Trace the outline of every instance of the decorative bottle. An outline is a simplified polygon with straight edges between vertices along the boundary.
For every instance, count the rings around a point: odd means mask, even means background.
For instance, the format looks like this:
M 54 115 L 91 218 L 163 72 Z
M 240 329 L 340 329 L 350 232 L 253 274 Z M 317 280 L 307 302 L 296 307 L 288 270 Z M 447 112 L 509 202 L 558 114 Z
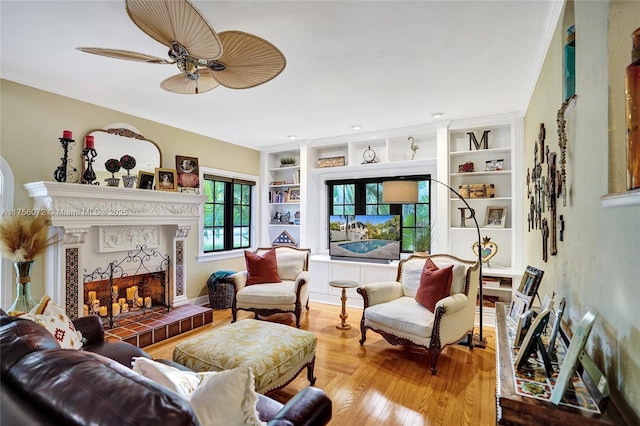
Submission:
M 563 88 L 563 95 L 565 101 L 575 94 L 575 25 L 571 25 L 567 30 L 567 42 L 564 47 L 563 62 L 564 73 Z
M 632 33 L 633 46 L 632 55 L 632 62 L 626 67 L 625 84 L 626 111 L 627 133 L 627 189 L 632 190 L 640 188 L 640 27 Z

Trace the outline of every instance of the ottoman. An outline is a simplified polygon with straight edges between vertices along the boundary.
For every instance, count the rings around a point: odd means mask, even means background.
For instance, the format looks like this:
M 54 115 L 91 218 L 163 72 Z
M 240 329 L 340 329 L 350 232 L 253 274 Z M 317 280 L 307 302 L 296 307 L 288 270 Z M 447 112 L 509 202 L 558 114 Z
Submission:
M 251 319 L 245 319 L 205 333 L 176 345 L 173 354 L 173 360 L 197 372 L 230 370 L 243 364 L 251 366 L 255 377 L 255 390 L 262 394 L 284 387 L 290 382 L 307 366 L 307 378 L 312 386 L 315 382 L 314 367 L 317 339 L 313 333 L 281 324 Z

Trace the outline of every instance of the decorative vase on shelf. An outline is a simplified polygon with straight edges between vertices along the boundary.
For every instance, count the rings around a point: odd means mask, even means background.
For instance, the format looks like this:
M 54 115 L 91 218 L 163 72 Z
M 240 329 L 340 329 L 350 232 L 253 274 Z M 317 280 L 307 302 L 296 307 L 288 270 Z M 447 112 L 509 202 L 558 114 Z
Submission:
M 17 291 L 17 295 L 15 300 L 11 306 L 7 310 L 7 312 L 15 311 L 18 312 L 29 312 L 37 304 L 32 298 L 30 289 L 30 285 L 31 277 L 30 279 L 31 268 L 34 262 L 32 259 L 32 261 L 14 262 L 14 266 L 16 271 Z
M 640 27 L 632 33 L 633 47 L 631 64 L 627 66 L 625 78 L 626 117 L 627 129 L 627 189 L 632 190 L 640 188 Z
M 123 184 L 125 188 L 134 188 L 134 184 L 137 178 L 137 177 L 132 175 L 126 174 L 128 175 L 122 175 Z
M 120 178 L 117 178 L 114 177 L 110 178 L 106 178 L 105 181 L 107 184 L 107 186 L 113 187 L 117 187 L 119 186 Z

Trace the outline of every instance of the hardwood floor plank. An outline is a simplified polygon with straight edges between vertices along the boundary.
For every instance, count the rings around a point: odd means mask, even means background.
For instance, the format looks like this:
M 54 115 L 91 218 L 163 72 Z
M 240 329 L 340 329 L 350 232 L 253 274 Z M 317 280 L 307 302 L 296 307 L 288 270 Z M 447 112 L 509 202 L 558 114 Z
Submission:
M 301 319 L 301 329 L 313 332 L 318 338 L 315 368 L 316 386 L 324 390 L 332 400 L 333 410 L 332 426 L 368 425 L 375 426 L 494 425 L 496 415 L 495 392 L 495 331 L 486 325 L 483 332 L 488 341 L 487 347 L 470 350 L 467 346 L 453 345 L 445 348 L 440 356 L 437 375 L 431 375 L 429 354 L 417 348 L 390 345 L 381 336 L 369 330 L 364 347 L 359 344 L 360 335 L 359 326 L 361 310 L 350 308 L 348 321 L 353 328 L 342 332 L 334 327 L 339 321 L 340 306 L 312 303 Z M 175 345 L 198 334 L 214 330 L 232 322 L 230 309 L 214 311 L 214 323 L 145 348 L 153 357 L 171 359 Z M 309 384 L 304 371 L 285 388 L 268 395 L 284 403 Z M 295 326 L 293 315 L 274 315 L 267 320 Z M 253 313 L 239 311 L 238 320 L 253 318 Z

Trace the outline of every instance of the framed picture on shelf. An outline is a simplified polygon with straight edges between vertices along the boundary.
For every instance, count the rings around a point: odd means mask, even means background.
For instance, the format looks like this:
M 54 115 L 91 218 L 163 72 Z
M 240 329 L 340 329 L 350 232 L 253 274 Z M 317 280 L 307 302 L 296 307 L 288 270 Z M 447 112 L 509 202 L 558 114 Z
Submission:
M 528 265 L 517 289 L 515 294 L 519 293 L 525 297 L 529 298 L 533 298 L 537 293 L 542 279 L 545 272 L 529 265 Z
M 513 326 L 517 326 L 521 315 L 525 312 L 526 306 L 526 302 L 518 297 L 512 297 L 512 299 L 507 319 Z
M 138 173 L 138 177 L 137 179 L 138 183 L 138 187 L 139 189 L 143 189 L 152 190 L 155 176 L 155 174 L 151 172 L 148 172 L 140 170 Z
M 300 202 L 301 198 L 300 189 L 296 189 L 290 188 L 287 194 L 286 202 Z
M 529 328 L 523 340 L 519 351 L 515 361 L 515 368 L 519 370 L 525 365 L 530 357 L 538 353 L 541 355 L 547 376 L 551 377 L 553 370 L 552 365 L 541 337 L 548 323 L 551 311 L 550 310 L 546 310 L 539 313 Z
M 485 222 L 484 227 L 505 228 L 506 220 L 507 206 L 488 206 L 486 212 L 485 218 Z
M 155 168 L 155 174 L 156 190 L 161 191 L 170 191 L 174 192 L 178 191 L 177 180 L 177 174 L 176 169 L 162 168 Z
M 499 159 L 495 160 L 490 160 L 486 161 L 485 170 L 486 171 L 501 171 L 503 168 L 504 159 Z
M 530 324 L 533 317 L 533 309 L 529 309 L 519 316 L 516 326 L 516 332 L 513 347 L 520 347 L 520 343 Z
M 176 161 L 177 179 L 178 187 L 186 189 L 191 189 L 195 190 L 199 189 L 199 173 L 198 158 L 178 155 L 175 155 Z
M 558 405 L 567 390 L 569 383 L 573 377 L 580 361 L 580 356 L 586 344 L 588 338 L 597 316 L 593 313 L 589 311 L 585 315 L 579 322 L 573 335 L 566 354 L 559 372 L 557 380 L 552 392 L 550 400 L 553 404 Z

